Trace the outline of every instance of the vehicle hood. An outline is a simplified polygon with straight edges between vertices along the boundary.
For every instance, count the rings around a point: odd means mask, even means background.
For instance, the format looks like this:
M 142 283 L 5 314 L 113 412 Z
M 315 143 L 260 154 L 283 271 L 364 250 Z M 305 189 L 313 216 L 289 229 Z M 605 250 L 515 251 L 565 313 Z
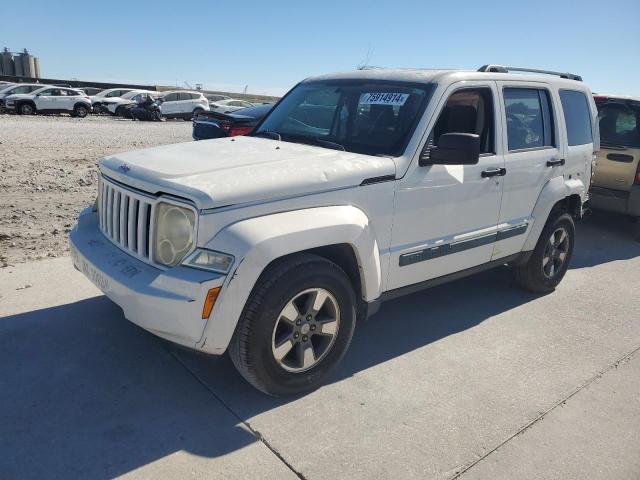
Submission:
M 192 199 L 200 209 L 204 209 L 278 199 L 358 186 L 366 179 L 394 175 L 396 170 L 394 159 L 387 157 L 376 157 L 351 153 L 314 146 L 284 142 L 254 137 L 234 137 L 176 144 L 140 150 L 106 157 L 99 164 L 102 173 L 117 181 L 154 194 L 166 193 Z

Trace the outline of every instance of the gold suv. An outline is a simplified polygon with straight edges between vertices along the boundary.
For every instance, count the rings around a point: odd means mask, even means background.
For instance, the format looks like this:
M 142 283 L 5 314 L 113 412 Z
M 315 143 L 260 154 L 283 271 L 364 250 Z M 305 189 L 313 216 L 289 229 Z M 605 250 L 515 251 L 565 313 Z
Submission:
M 634 231 L 636 237 L 640 242 L 640 97 L 634 97 L 606 95 L 593 95 L 598 109 L 601 147 L 597 155 L 591 189 L 592 208 L 624 214 L 632 218 L 635 222 Z

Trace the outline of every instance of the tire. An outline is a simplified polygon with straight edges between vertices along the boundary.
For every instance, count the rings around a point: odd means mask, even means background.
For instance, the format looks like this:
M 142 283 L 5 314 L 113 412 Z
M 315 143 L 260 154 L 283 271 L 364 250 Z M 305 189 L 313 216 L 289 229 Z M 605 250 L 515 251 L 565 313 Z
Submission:
M 536 293 L 549 293 L 555 290 L 567 271 L 573 252 L 575 240 L 575 225 L 572 217 L 564 211 L 556 210 L 551 213 L 532 254 L 527 263 L 514 267 L 513 271 L 516 282 L 523 288 Z
M 19 105 L 18 112 L 19 113 L 23 115 L 31 115 L 35 113 L 35 109 L 32 104 L 27 103 L 23 103 Z
M 339 266 L 325 258 L 309 254 L 296 254 L 275 263 L 266 269 L 258 280 L 244 308 L 228 349 L 231 360 L 241 375 L 258 390 L 273 396 L 284 396 L 304 393 L 316 389 L 341 360 L 350 345 L 356 322 L 356 296 L 349 278 Z M 308 307 L 313 304 L 317 297 L 321 303 L 320 310 L 312 314 Z M 310 344 L 314 355 L 307 355 Z
M 74 116 L 81 118 L 85 118 L 88 114 L 89 113 L 89 109 L 87 106 L 83 105 L 76 105 L 74 108 L 73 112 Z

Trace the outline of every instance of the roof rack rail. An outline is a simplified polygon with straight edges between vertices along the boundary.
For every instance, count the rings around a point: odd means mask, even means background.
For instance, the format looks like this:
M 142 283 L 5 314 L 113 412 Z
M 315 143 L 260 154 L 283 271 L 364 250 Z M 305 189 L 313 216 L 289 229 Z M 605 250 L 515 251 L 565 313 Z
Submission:
M 488 64 L 489 65 L 484 65 L 478 69 L 478 72 L 508 73 L 512 71 L 517 72 L 524 72 L 544 74 L 553 75 L 558 76 L 562 78 L 579 81 L 583 81 L 581 76 L 565 72 L 558 72 L 546 70 L 528 68 L 518 67 L 514 67 L 498 65 Z

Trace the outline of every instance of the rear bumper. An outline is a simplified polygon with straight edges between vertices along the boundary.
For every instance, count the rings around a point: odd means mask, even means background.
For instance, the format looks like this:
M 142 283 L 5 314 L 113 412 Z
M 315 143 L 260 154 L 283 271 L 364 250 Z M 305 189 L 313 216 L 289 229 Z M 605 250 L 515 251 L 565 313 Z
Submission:
M 77 224 L 70 234 L 70 246 L 74 266 L 98 287 L 105 295 L 122 308 L 126 319 L 161 337 L 184 346 L 197 349 L 197 343 L 201 339 L 207 320 L 202 318 L 203 303 L 209 289 L 221 286 L 226 276 L 185 267 L 177 267 L 167 270 L 161 270 L 145 263 L 125 253 L 107 239 L 100 231 L 98 225 L 97 214 L 88 209 L 82 212 Z
M 590 196 L 591 205 L 595 209 L 623 214 L 633 216 L 640 217 L 640 185 L 633 185 L 629 191 L 623 191 L 594 186 L 591 187 Z

